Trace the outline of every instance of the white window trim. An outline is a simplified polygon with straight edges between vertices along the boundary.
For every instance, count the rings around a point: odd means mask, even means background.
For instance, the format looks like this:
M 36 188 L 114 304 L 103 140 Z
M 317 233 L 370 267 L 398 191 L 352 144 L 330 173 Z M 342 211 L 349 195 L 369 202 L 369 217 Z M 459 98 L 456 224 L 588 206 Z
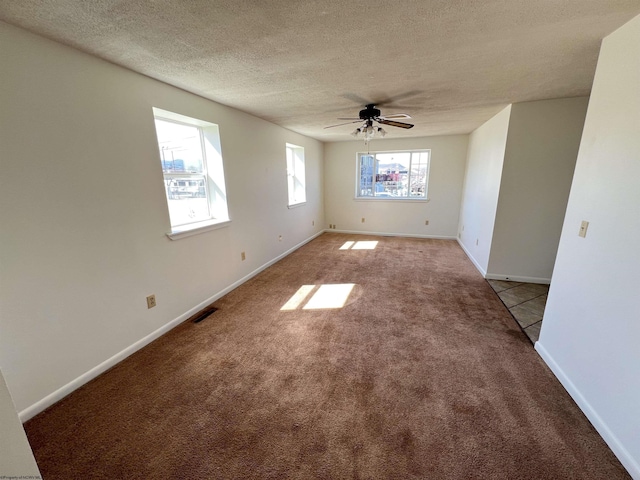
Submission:
M 300 202 L 293 204 L 287 205 L 287 208 L 290 209 L 297 208 L 306 205 L 307 202 L 305 200 L 304 202 Z
M 387 201 L 397 203 L 426 203 L 430 202 L 431 198 L 412 198 L 400 197 L 396 198 L 388 197 L 354 197 L 352 200 L 360 202 L 382 202 Z
M 229 226 L 231 224 L 231 220 L 210 220 L 191 224 L 181 227 L 177 227 L 166 233 L 167 236 L 172 240 L 177 240 L 199 234 Z
M 365 196 L 359 196 L 361 179 L 360 174 L 360 161 L 362 155 L 378 154 L 399 153 L 430 152 L 428 161 L 425 187 L 427 195 L 429 194 L 429 184 L 431 164 L 431 149 L 426 148 L 424 149 L 400 150 L 395 150 L 368 152 L 358 152 L 356 155 L 356 180 L 354 201 L 375 202 L 386 202 L 384 201 L 399 203 L 405 202 L 408 203 L 426 203 L 430 201 L 430 197 L 387 197 Z
M 176 240 L 222 228 L 232 224 L 228 214 L 228 205 L 225 197 L 224 208 L 226 215 L 222 215 L 218 218 L 214 217 L 203 221 L 173 226 L 171 226 L 171 231 L 165 234 L 172 240 Z M 201 137 L 204 137 L 204 129 L 211 128 L 215 128 L 215 135 L 217 138 L 217 147 L 220 158 L 219 174 L 222 178 L 225 196 L 226 196 L 226 179 L 224 175 L 224 164 L 221 151 L 219 129 L 218 125 L 212 123 L 153 107 L 154 120 L 157 119 L 183 124 L 199 128 Z M 214 207 L 211 196 L 212 194 L 212 188 L 215 184 L 210 173 L 210 165 L 205 151 L 204 155 L 205 167 L 207 182 L 207 197 L 209 201 L 210 214 L 214 215 Z M 204 146 L 204 138 L 201 138 L 202 145 Z
M 295 161 L 293 164 L 293 170 L 290 168 L 288 159 L 286 159 L 287 165 L 286 171 L 287 175 L 287 206 L 289 209 L 298 207 L 306 204 L 306 162 L 304 150 L 304 147 L 296 145 L 290 143 L 286 143 L 285 148 L 285 158 L 286 156 L 286 152 L 289 148 L 293 151 L 300 151 L 302 155 L 302 163 L 303 175 L 297 174 L 295 170 Z M 292 194 L 295 194 L 295 182 L 294 185 L 294 192 L 291 192 L 290 183 L 290 179 L 293 177 L 294 182 L 302 176 L 303 193 L 304 199 L 291 201 Z

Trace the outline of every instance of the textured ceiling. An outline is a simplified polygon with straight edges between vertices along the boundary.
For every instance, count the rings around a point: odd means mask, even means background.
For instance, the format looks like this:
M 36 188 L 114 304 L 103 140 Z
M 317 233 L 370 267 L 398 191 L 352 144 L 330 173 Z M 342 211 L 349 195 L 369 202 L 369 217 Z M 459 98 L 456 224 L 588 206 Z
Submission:
M 363 104 L 387 102 L 381 113 L 410 113 L 416 126 L 410 130 L 386 127 L 390 137 L 469 133 L 509 103 L 552 98 L 587 95 L 591 86 L 601 39 L 640 12 L 640 0 L 365 0 L 290 1 L 286 0 L 0 0 L 0 19 L 192 92 L 268 120 L 291 130 L 326 141 L 349 140 L 354 124 L 323 130 L 324 126 L 340 123 L 335 117 L 354 117 Z

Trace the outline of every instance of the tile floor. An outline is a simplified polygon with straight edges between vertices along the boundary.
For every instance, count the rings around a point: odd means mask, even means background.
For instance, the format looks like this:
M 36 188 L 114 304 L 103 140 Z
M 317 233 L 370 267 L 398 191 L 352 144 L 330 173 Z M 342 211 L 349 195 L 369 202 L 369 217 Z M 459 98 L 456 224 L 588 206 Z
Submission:
M 488 280 L 489 283 L 531 341 L 534 344 L 538 339 L 549 288 L 549 285 L 516 282 L 497 280 Z

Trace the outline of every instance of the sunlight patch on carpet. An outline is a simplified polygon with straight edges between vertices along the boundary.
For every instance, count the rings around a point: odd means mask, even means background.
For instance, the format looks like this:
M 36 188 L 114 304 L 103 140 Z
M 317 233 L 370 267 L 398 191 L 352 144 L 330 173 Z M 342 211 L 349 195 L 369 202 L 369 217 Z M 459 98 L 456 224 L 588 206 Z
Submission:
M 323 309 L 333 309 L 342 308 L 346 303 L 355 285 L 356 284 L 327 284 L 318 286 L 314 285 L 302 285 L 291 298 L 281 307 L 280 311 L 292 311 L 298 309 L 313 290 L 317 288 L 315 292 L 304 306 L 302 310 Z
M 355 284 L 332 284 L 328 285 L 321 285 L 315 293 L 303 308 L 303 310 L 316 309 L 329 309 L 342 308 L 345 304 Z
M 372 250 L 377 247 L 378 241 L 347 241 L 338 249 L 343 250 Z
M 355 243 L 355 244 L 352 248 L 352 250 L 371 250 L 375 249 L 378 243 L 378 241 L 359 241 Z
M 309 294 L 315 287 L 315 285 L 302 285 L 298 290 L 285 304 L 280 310 L 287 311 L 296 310 Z

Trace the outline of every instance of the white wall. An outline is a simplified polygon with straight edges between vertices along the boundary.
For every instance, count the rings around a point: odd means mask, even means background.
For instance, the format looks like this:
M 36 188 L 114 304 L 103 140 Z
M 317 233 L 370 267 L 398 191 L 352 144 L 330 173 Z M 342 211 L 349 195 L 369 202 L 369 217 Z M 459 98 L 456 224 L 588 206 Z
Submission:
M 0 22 L 0 143 L 1 147 L 0 232 L 0 364 L 17 407 L 24 419 L 124 355 L 150 339 L 149 335 L 173 325 L 230 286 L 322 230 L 324 219 L 322 196 L 322 144 L 246 114 L 225 107 Z M 232 225 L 173 242 L 164 235 L 170 228 L 154 128 L 152 106 L 219 124 Z M 285 150 L 286 141 L 306 148 L 307 205 L 288 210 Z M 158 306 L 147 311 L 145 296 L 155 293 Z M 241 263 L 240 252 L 245 251 L 248 259 Z
M 24 430 L 16 411 L 1 371 L 0 372 L 0 424 L 2 427 L 2 433 L 0 436 L 0 478 L 40 478 L 40 473 Z
M 552 273 L 577 156 L 588 103 L 588 97 L 577 97 L 512 104 L 497 210 L 487 272 L 487 278 L 512 279 L 532 282 L 549 283 Z
M 370 141 L 369 148 L 370 152 L 404 150 L 431 149 L 431 161 L 428 188 L 428 202 L 403 201 L 354 200 L 356 186 L 357 156 L 358 152 L 367 152 L 367 147 L 362 140 L 356 141 L 330 143 L 325 146 L 324 193 L 325 198 L 326 228 L 330 224 L 335 224 L 337 230 L 353 232 L 407 235 L 454 238 L 456 234 L 467 144 L 467 135 L 412 138 L 392 138 L 391 131 L 388 138 Z M 361 217 L 365 217 L 365 223 L 361 223 Z M 429 225 L 425 226 L 425 220 L 429 220 Z
M 640 291 L 640 182 L 640 15 L 606 38 L 602 46 L 591 96 L 540 338 L 536 348 L 635 479 L 640 479 L 640 305 L 638 298 Z M 590 221 L 586 238 L 578 237 L 581 220 Z
M 459 225 L 459 241 L 469 257 L 484 275 L 487 270 L 499 194 L 511 109 L 510 105 L 470 134 Z

